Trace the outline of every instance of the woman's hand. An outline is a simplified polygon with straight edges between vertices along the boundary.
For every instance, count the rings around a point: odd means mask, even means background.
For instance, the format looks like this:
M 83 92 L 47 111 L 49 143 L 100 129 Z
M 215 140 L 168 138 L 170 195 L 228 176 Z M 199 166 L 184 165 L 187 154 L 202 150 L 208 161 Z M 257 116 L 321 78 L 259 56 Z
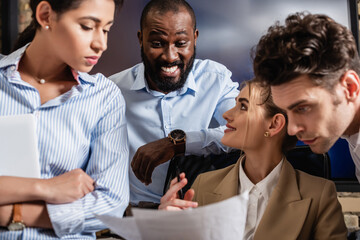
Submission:
M 43 179 L 39 181 L 39 192 L 44 193 L 43 200 L 48 203 L 57 204 L 67 203 L 75 201 L 83 197 L 94 190 L 94 180 L 81 169 L 75 169 L 61 175 L 48 179 Z
M 161 199 L 160 202 L 159 209 L 164 210 L 173 210 L 173 211 L 185 209 L 192 207 L 193 208 L 198 206 L 197 202 L 190 201 L 193 199 L 195 193 L 193 189 L 189 189 L 186 193 L 183 200 L 179 199 L 178 192 L 181 189 L 187 184 L 187 180 L 185 177 L 185 173 L 181 173 L 180 176 L 181 181 L 179 183 L 176 177 L 171 182 L 169 190 L 166 193 Z

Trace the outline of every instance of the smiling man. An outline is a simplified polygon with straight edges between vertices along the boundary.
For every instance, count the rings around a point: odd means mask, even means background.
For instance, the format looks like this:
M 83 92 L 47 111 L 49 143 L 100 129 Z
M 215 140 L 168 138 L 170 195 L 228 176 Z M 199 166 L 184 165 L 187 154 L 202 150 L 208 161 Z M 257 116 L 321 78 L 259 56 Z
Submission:
M 254 64 L 255 75 L 265 83 L 270 84 L 275 104 L 287 112 L 289 120 L 288 131 L 289 135 L 296 135 L 298 139 L 309 145 L 314 152 L 319 153 L 327 152 L 340 137 L 347 139 L 356 168 L 356 175 L 360 182 L 360 141 L 359 137 L 360 119 L 360 82 L 359 78 L 360 68 L 360 62 L 355 40 L 350 30 L 324 15 L 315 15 L 303 13 L 288 16 L 284 26 L 277 24 L 269 28 L 268 33 L 261 38 L 256 49 Z
M 196 21 L 194 12 L 190 5 L 184 0 L 152 0 L 145 7 L 142 13 L 138 37 L 141 49 L 142 63 L 110 77 L 121 89 L 126 101 L 127 106 L 126 115 L 128 122 L 131 167 L 130 174 L 131 203 L 136 205 L 141 201 L 145 201 L 158 203 L 163 194 L 163 190 L 170 159 L 176 154 L 189 154 L 206 155 L 212 153 L 219 153 L 227 150 L 220 142 L 223 133 L 225 121 L 222 117 L 223 113 L 235 105 L 234 99 L 238 94 L 238 85 L 230 79 L 231 73 L 225 66 L 210 60 L 203 60 L 195 59 L 196 45 L 199 32 L 196 27 Z

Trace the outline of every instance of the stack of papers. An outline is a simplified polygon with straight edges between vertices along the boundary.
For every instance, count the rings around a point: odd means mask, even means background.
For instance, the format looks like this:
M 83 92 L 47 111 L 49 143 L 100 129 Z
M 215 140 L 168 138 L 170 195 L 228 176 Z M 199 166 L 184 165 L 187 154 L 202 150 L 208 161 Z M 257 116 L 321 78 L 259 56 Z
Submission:
M 173 239 L 171 240 L 196 239 L 200 240 L 225 239 L 229 240 L 236 239 L 242 239 L 245 227 L 247 212 L 248 195 L 242 196 L 239 195 L 223 201 L 205 206 L 181 211 L 168 211 L 133 208 L 133 217 L 117 218 L 112 216 L 98 215 L 97 217 L 116 234 L 128 240 L 164 240 Z

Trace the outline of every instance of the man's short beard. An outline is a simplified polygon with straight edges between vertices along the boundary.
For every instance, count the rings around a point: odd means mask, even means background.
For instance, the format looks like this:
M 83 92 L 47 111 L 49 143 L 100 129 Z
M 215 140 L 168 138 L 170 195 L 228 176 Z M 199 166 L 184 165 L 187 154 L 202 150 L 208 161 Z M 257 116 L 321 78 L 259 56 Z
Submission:
M 144 53 L 143 48 L 141 48 L 141 55 L 145 68 L 145 77 L 149 77 L 159 90 L 166 93 L 174 91 L 181 89 L 184 85 L 191 70 L 192 69 L 196 54 L 196 49 L 194 46 L 194 53 L 190 59 L 188 64 L 184 67 L 184 62 L 181 60 L 168 64 L 163 62 L 161 63 L 157 61 L 155 64 L 155 69 L 152 69 L 150 62 Z M 180 72 L 180 78 L 177 82 L 173 82 L 174 78 L 168 77 L 163 78 L 159 76 L 160 71 L 162 66 L 170 67 L 178 65 Z

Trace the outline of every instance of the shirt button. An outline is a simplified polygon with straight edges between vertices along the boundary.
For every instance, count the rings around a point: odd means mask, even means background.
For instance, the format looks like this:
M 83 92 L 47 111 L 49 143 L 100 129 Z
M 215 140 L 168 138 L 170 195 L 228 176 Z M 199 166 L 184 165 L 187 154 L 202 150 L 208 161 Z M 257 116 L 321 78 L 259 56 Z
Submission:
M 169 126 L 167 125 L 165 125 L 165 129 L 169 129 Z
M 16 67 L 15 66 L 11 66 L 10 69 L 11 71 L 15 71 L 16 69 Z

